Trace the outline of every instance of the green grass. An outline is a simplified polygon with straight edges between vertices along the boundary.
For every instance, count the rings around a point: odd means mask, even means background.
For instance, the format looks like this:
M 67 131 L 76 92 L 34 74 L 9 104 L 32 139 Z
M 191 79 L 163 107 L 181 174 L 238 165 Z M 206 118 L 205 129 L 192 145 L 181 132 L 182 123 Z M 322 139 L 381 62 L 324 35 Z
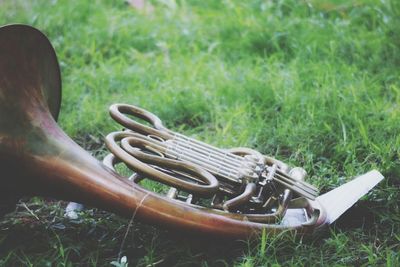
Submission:
M 331 265 L 400 266 L 400 212 L 399 208 L 400 136 L 400 3 L 394 0 L 374 1 L 296 1 L 191 1 L 153 0 L 153 13 L 138 12 L 122 1 L 38 1 L 4 0 L 0 3 L 0 24 L 23 23 L 33 25 L 46 33 L 57 51 L 63 78 L 63 102 L 59 123 L 68 134 L 99 157 L 105 154 L 101 139 L 109 132 L 120 128 L 108 116 L 107 110 L 110 103 L 121 102 L 135 104 L 158 114 L 168 127 L 221 147 L 248 146 L 292 164 L 302 166 L 310 173 L 309 181 L 327 191 L 372 168 L 378 169 L 387 177 L 380 185 L 334 225 L 325 236 L 302 240 L 287 236 L 272 237 L 266 234 L 256 242 L 221 243 L 183 240 L 171 233 L 134 222 L 121 254 L 127 256 L 130 266 L 172 265 L 189 266 L 196 264 L 204 266 L 227 265 L 249 266 L 282 265 Z M 46 266 L 107 265 L 117 260 L 128 221 L 98 210 L 88 209 L 79 223 L 70 223 L 62 217 L 65 203 L 35 198 L 21 203 L 16 212 L 10 214 L 0 222 L 0 266 Z

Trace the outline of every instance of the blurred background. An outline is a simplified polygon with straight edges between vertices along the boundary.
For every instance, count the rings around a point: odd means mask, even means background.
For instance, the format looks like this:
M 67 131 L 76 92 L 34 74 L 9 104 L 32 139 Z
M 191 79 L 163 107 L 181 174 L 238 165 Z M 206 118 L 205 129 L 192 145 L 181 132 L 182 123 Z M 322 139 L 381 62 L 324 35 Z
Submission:
M 386 178 L 382 183 L 333 225 L 326 236 L 301 240 L 286 236 L 266 237 L 260 241 L 224 244 L 185 239 L 172 233 L 135 222 L 124 242 L 128 221 L 106 212 L 90 208 L 82 212 L 81 219 L 71 222 L 63 217 L 66 202 L 37 198 L 20 200 L 16 211 L 0 220 L 0 266 L 123 266 L 118 257 L 125 256 L 130 266 L 194 266 L 337 265 L 380 265 L 397 266 L 400 261 L 400 213 L 399 209 L 400 137 L 400 3 L 394 0 L 366 1 L 312 0 L 239 1 L 185 0 L 76 1 L 58 0 L 46 1 L 0 0 L 0 24 L 21 23 L 32 25 L 45 33 L 55 48 L 62 71 L 63 101 L 59 124 L 70 136 L 99 159 L 107 153 L 102 140 L 107 133 L 120 128 L 108 117 L 108 108 L 112 103 L 121 102 L 140 106 L 158 115 L 169 128 L 221 147 L 247 146 L 294 165 L 303 166 L 309 173 L 308 181 L 325 192 L 373 168 L 380 170 Z

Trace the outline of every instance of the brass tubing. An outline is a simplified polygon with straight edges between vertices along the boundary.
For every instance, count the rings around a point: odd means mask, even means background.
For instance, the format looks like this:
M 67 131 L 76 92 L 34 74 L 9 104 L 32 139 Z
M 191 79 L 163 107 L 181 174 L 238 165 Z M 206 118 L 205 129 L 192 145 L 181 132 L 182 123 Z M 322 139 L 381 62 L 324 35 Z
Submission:
M 270 225 L 279 222 L 284 216 L 291 200 L 291 194 L 290 190 L 286 189 L 283 194 L 282 199 L 277 209 L 274 213 L 266 214 L 256 214 L 236 213 L 232 213 L 220 210 L 210 209 L 200 206 L 192 204 L 190 206 L 204 211 L 208 213 L 217 215 L 236 220 L 245 222 L 247 221 L 255 223 L 258 223 Z M 106 162 L 113 162 L 113 164 L 119 163 L 111 153 L 105 158 L 107 158 Z M 309 202 L 305 198 L 301 198 L 303 199 L 302 205 L 294 208 L 306 208 L 310 206 Z M 172 187 L 168 193 L 166 197 L 174 199 L 175 197 L 171 196 L 176 194 L 176 189 Z M 311 220 L 308 224 L 312 223 Z M 283 228 L 285 226 L 279 226 Z M 174 192 L 169 192 L 172 190 Z M 111 158 L 114 157 L 114 159 Z
M 173 153 L 172 153 L 167 150 L 166 156 L 182 160 L 183 161 L 191 162 L 200 166 L 206 169 L 216 175 L 221 176 L 227 179 L 236 183 L 241 183 L 239 174 L 240 170 L 239 168 L 232 168 L 232 169 L 223 165 L 218 165 L 219 163 L 218 162 L 206 161 L 207 160 L 198 156 L 194 153 L 192 155 L 178 154 L 177 152 Z
M 171 159 L 165 158 L 144 153 L 134 148 L 138 147 L 150 149 L 148 148 L 153 148 L 151 143 L 138 139 L 134 137 L 126 137 L 121 140 L 121 146 L 123 149 L 134 157 L 146 163 L 158 166 L 169 170 L 182 172 L 194 175 L 202 182 L 209 186 L 209 190 L 213 193 L 215 193 L 219 185 L 218 180 L 211 174 L 195 165 L 188 163 L 178 161 Z M 181 186 L 180 189 L 188 189 L 185 187 Z M 191 185 L 194 183 L 188 183 Z M 183 180 L 177 179 L 179 181 Z
M 157 116 L 152 113 L 148 111 L 131 105 L 121 104 L 113 104 L 110 108 L 110 114 L 112 118 L 124 126 L 131 130 L 147 135 L 153 135 L 162 138 L 166 140 L 173 138 L 177 138 L 191 143 L 194 147 L 198 147 L 204 149 L 208 152 L 213 152 L 216 154 L 228 155 L 231 159 L 236 161 L 241 162 L 241 157 L 225 152 L 215 147 L 202 142 L 171 131 L 167 129 L 163 126 L 162 122 Z M 135 121 L 123 114 L 127 114 L 135 116 L 145 120 L 150 123 L 154 126 L 154 128 L 146 126 Z
M 229 200 L 228 200 L 223 204 L 223 208 L 225 211 L 229 211 L 234 209 L 248 202 L 254 194 L 256 190 L 256 185 L 253 183 L 248 183 L 245 188 L 244 192 L 238 196 Z
M 140 174 L 144 176 L 166 184 L 170 186 L 175 187 L 206 197 L 211 197 L 218 189 L 218 182 L 215 177 L 206 171 L 194 165 L 173 160 L 149 155 L 143 153 L 139 155 L 149 163 L 164 166 L 168 168 L 187 172 L 192 174 L 194 173 L 210 183 L 205 185 L 196 184 L 179 179 L 155 169 L 132 156 L 118 145 L 117 142 L 125 138 L 129 137 L 129 140 L 137 140 L 130 133 L 120 132 L 113 132 L 106 136 L 106 146 L 115 156 L 121 160 L 131 168 L 135 170 Z
M 280 184 L 286 187 L 303 196 L 312 200 L 315 200 L 315 196 L 306 191 L 302 190 L 302 189 L 297 187 L 278 179 L 275 179 L 273 180 Z
M 172 141 L 177 140 L 182 140 L 185 142 L 190 144 L 193 148 L 197 148 L 198 151 L 204 151 L 210 153 L 210 152 L 215 154 L 214 155 L 228 156 L 231 160 L 231 162 L 241 163 L 242 161 L 242 157 L 241 157 L 229 152 L 203 142 L 197 140 L 178 133 L 174 133 L 175 137 Z
M 113 118 L 120 123 L 131 130 L 136 131 L 143 134 L 156 136 L 160 138 L 168 140 L 167 142 L 159 142 L 163 148 L 162 149 L 165 154 L 200 166 L 206 169 L 216 175 L 221 176 L 231 181 L 240 182 L 243 175 L 241 172 L 247 169 L 244 165 L 245 161 L 242 157 L 222 150 L 210 145 L 171 131 L 165 128 L 162 124 L 161 120 L 155 115 L 143 109 L 138 108 L 134 106 L 122 104 L 115 104 L 110 107 L 110 113 Z M 288 187 L 298 193 L 314 200 L 318 193 L 314 187 L 300 180 L 295 179 L 281 171 L 277 170 L 277 172 L 274 176 L 274 180 L 283 185 Z M 271 162 L 271 158 L 263 157 L 259 152 L 245 148 L 236 148 L 236 154 L 251 154 Z M 143 125 L 129 118 L 125 114 L 129 114 L 143 119 L 152 124 L 154 128 Z M 279 161 L 275 160 L 282 167 L 286 167 Z M 231 161 L 227 161 L 224 157 L 228 157 Z M 222 157 L 222 160 L 218 158 L 218 155 Z M 211 160 L 211 157 L 214 157 L 215 161 Z M 236 166 L 235 162 L 241 164 Z
M 102 163 L 109 168 L 114 171 L 116 171 L 114 166 L 123 161 L 120 160 L 114 155 L 110 153 L 103 159 Z M 139 183 L 144 178 L 136 173 L 133 173 L 132 175 L 128 177 L 128 180 L 135 182 L 133 183 Z
M 207 164 L 211 164 L 217 166 L 223 166 L 228 169 L 233 169 L 238 170 L 243 163 L 243 158 L 238 162 L 230 162 L 225 160 L 228 155 L 229 158 L 229 153 L 219 155 L 215 154 L 208 154 L 207 155 L 208 151 L 200 151 L 200 150 L 190 146 L 187 144 L 177 143 L 173 140 L 166 141 L 167 147 L 167 154 L 173 154 L 178 157 L 182 157 L 182 153 L 186 153 L 188 158 L 195 158 L 206 163 Z
M 312 185 L 300 179 L 297 179 L 286 173 L 278 169 L 276 171 L 279 175 L 284 176 L 284 177 L 302 185 L 306 187 L 311 191 L 318 193 L 318 189 L 316 188 Z
M 263 155 L 264 157 L 265 162 L 270 165 L 276 164 L 279 168 L 280 170 L 284 172 L 288 172 L 290 171 L 290 167 L 285 163 L 281 161 L 269 156 Z
M 225 211 L 213 209 L 210 212 L 223 216 L 243 221 L 243 220 L 247 220 L 251 222 L 267 224 L 276 223 L 282 219 L 285 215 L 292 197 L 292 194 L 290 190 L 286 189 L 283 194 L 282 200 L 279 204 L 277 209 L 274 213 L 264 214 L 257 214 L 235 213 L 230 213 Z M 305 208 L 308 206 L 306 205 L 300 208 Z
M 276 172 L 279 176 L 278 178 L 274 175 L 273 179 L 277 182 L 300 194 L 300 195 L 304 195 L 310 199 L 314 200 L 317 195 L 316 189 L 311 185 L 301 180 L 295 179 L 286 174 L 281 170 L 277 168 Z M 238 147 L 229 149 L 232 153 L 240 155 L 245 155 L 254 154 L 258 155 L 259 152 L 248 148 Z M 275 164 L 282 169 L 288 169 L 287 165 L 280 161 L 270 157 L 264 156 L 265 161 Z M 310 190 L 303 189 L 302 187 L 298 187 L 297 184 L 298 183 L 303 185 Z M 281 181 L 279 177 L 283 178 Z
M 109 154 L 105 157 L 104 158 L 102 162 L 103 162 L 103 164 L 112 170 L 115 171 L 115 167 L 114 167 L 118 162 L 119 161 L 114 155 L 110 153 L 111 154 Z
M 151 150 L 161 155 L 164 154 L 170 157 L 173 156 L 176 158 L 177 154 L 174 153 L 173 155 L 168 154 L 165 142 L 162 142 L 153 138 L 129 131 L 124 131 L 124 133 L 128 134 L 132 137 L 134 137 L 138 140 L 142 140 L 136 144 L 142 144 L 140 145 L 146 144 L 146 148 Z M 187 161 L 201 166 L 205 164 L 203 164 L 188 157 L 184 157 Z M 239 177 L 235 176 L 234 179 L 229 177 L 224 177 L 234 182 L 238 183 L 240 182 Z M 206 168 L 207 170 L 212 172 L 214 171 L 216 175 L 221 174 L 214 170 L 216 169 Z
M 131 130 L 148 135 L 153 135 L 160 138 L 170 139 L 172 134 L 176 137 L 187 142 L 191 142 L 192 145 L 203 149 L 211 155 L 227 155 L 230 159 L 239 160 L 240 164 L 243 164 L 242 158 L 226 152 L 202 142 L 187 137 L 177 133 L 174 133 L 166 129 L 162 124 L 161 120 L 155 115 L 145 110 L 130 105 L 122 104 L 115 104 L 110 107 L 110 113 L 113 118 L 124 126 Z M 238 175 L 240 167 L 234 166 L 227 167 L 225 164 L 230 164 L 230 161 L 223 161 L 221 164 L 216 166 L 217 169 L 222 168 L 227 168 L 222 175 L 226 178 L 239 183 L 239 179 Z M 124 113 L 139 117 L 153 124 L 154 128 L 149 127 L 136 122 L 123 114 Z M 216 165 L 216 163 L 212 162 L 206 162 L 211 165 Z M 189 156 L 185 159 L 190 162 L 192 161 Z M 215 174 L 222 174 L 217 171 L 219 170 L 214 170 Z M 201 160 L 205 158 L 197 158 Z M 199 146 L 200 143 L 202 147 Z
M 174 137 L 169 132 L 163 125 L 160 119 L 155 115 L 143 109 L 129 105 L 123 104 L 113 104 L 109 109 L 110 114 L 112 118 L 125 127 L 131 130 L 147 135 L 153 135 L 161 138 L 167 140 Z M 127 114 L 141 118 L 152 124 L 154 128 L 138 123 L 123 114 Z
M 234 147 L 236 148 L 231 148 L 226 150 L 233 154 L 237 156 L 242 156 L 242 157 L 246 155 L 253 155 L 262 160 L 264 164 L 266 160 L 266 157 L 264 156 L 259 152 L 255 150 L 249 148 L 243 147 Z
M 315 191 L 311 188 L 306 186 L 306 185 L 299 183 L 296 182 L 300 180 L 294 180 L 287 178 L 284 176 L 280 174 L 275 173 L 274 177 L 272 178 L 277 179 L 279 178 L 282 181 L 292 184 L 292 185 L 297 187 L 303 190 L 308 193 L 313 195 L 316 196 L 318 195 L 318 192 Z

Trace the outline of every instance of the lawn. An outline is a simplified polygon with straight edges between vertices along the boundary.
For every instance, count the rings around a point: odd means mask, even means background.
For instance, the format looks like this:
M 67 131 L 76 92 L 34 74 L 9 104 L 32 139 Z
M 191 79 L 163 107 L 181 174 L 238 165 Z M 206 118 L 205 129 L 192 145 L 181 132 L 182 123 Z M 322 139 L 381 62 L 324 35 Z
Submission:
M 145 11 L 136 10 L 124 1 L 78 1 L 58 0 L 46 1 L 0 0 L 0 24 L 23 23 L 37 27 L 49 37 L 57 53 L 62 72 L 63 100 L 59 123 L 69 136 L 100 159 L 107 153 L 102 140 L 107 133 L 121 128 L 109 118 L 107 110 L 112 103 L 121 102 L 137 105 L 158 114 L 169 128 L 221 147 L 247 146 L 291 164 L 304 167 L 309 173 L 308 181 L 325 192 L 344 183 L 353 177 L 375 168 L 383 173 L 385 180 L 333 225 L 322 235 L 304 239 L 284 235 L 276 237 L 265 235 L 260 240 L 222 243 L 204 240 L 190 240 L 172 232 L 135 222 L 128 230 L 128 220 L 100 210 L 89 208 L 83 213 L 80 221 L 72 222 L 62 217 L 66 202 L 50 199 L 35 198 L 21 200 L 16 211 L 0 220 L 0 266 L 109 266 L 121 256 L 126 256 L 130 266 L 195 266 L 336 265 L 353 266 L 400 265 L 400 211 L 399 207 L 400 143 L 400 2 L 395 0 L 370 1 L 298 0 L 286 1 L 195 1 L 151 0 L 152 8 Z

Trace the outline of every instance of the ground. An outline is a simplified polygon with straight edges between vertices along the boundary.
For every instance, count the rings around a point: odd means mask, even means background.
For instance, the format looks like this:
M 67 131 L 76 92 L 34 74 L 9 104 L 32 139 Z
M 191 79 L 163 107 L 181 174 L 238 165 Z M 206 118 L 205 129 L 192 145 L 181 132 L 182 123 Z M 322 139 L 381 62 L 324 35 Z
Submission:
M 400 266 L 400 213 L 399 209 L 400 139 L 400 7 L 399 1 L 336 1 L 332 0 L 274 1 L 195 1 L 153 0 L 150 8 L 139 10 L 122 1 L 56 1 L 1 0 L 0 5 L 0 24 L 25 23 L 37 27 L 49 37 L 57 53 L 62 72 L 63 100 L 59 125 L 76 141 L 100 159 L 106 154 L 103 139 L 107 133 L 120 128 L 107 115 L 108 105 L 117 102 L 133 103 L 158 114 L 169 128 L 221 147 L 247 146 L 294 165 L 303 166 L 309 173 L 308 181 L 325 192 L 344 183 L 359 174 L 376 168 L 384 174 L 385 180 L 323 234 L 305 239 L 285 235 L 276 237 L 265 235 L 254 241 L 222 242 L 184 238 L 177 233 L 153 228 L 135 221 L 124 242 L 128 221 L 110 213 L 90 208 L 83 213 L 81 221 L 71 222 L 62 217 L 66 202 L 44 198 L 22 199 L 13 213 L 9 214 L 0 221 L 0 266 L 97 266 L 122 265 L 117 262 L 120 256 L 126 256 L 130 266 L 187 266 L 352 265 L 373 266 L 377 265 Z

